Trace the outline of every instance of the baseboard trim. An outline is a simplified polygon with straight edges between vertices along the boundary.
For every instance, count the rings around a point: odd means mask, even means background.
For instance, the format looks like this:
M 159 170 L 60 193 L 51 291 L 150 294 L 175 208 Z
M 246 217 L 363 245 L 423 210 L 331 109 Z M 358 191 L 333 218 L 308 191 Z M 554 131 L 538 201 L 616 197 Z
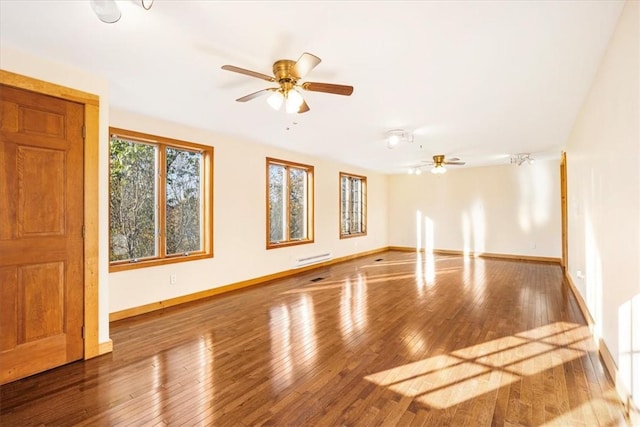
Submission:
M 199 292 L 165 300 L 110 313 L 108 321 L 112 322 L 144 314 L 174 306 L 225 293 L 230 292 L 280 279 L 289 277 L 312 270 L 333 265 L 350 260 L 367 256 L 389 250 L 388 246 L 376 249 L 336 258 L 326 261 L 298 268 L 283 271 L 214 288 Z
M 530 256 L 524 255 L 505 254 L 481 252 L 469 253 L 469 256 L 483 258 L 505 259 L 519 261 L 537 262 L 546 263 L 560 264 L 561 258 L 551 257 Z M 433 249 L 432 253 L 440 255 L 445 255 L 464 256 L 466 252 L 457 250 Z M 390 246 L 389 250 L 408 252 L 414 252 L 418 250 L 414 247 L 398 246 Z M 425 250 L 421 248 L 420 252 L 425 252 Z
M 109 340 L 98 344 L 98 355 L 102 355 L 104 354 L 111 353 L 113 350 L 113 343 L 111 339 L 109 339 Z
M 583 298 L 579 291 L 575 285 L 570 275 L 565 271 L 565 279 L 577 302 L 581 312 L 587 323 L 590 328 L 592 328 L 594 324 L 594 320 L 591 315 Z
M 633 425 L 640 425 L 640 413 L 637 406 L 633 400 L 630 393 L 623 384 L 619 377 L 617 365 L 608 347 L 602 338 L 597 339 L 593 334 L 593 330 L 595 323 L 593 318 L 583 298 L 569 274 L 565 270 L 565 276 L 566 282 L 577 302 L 580 310 L 588 325 L 595 343 L 598 349 L 599 356 L 609 376 L 614 383 L 617 394 L 622 403 L 628 421 Z

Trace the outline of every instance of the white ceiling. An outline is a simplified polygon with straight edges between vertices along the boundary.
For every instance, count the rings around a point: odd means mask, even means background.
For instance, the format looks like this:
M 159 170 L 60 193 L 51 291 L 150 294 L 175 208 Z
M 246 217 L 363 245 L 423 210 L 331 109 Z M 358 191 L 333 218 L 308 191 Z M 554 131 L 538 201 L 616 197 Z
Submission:
M 331 158 L 383 173 L 399 173 L 437 153 L 461 158 L 470 166 L 509 162 L 509 154 L 532 153 L 538 158 L 559 155 L 591 84 L 625 1 L 552 1 L 233 1 L 157 0 L 148 12 L 126 0 L 118 1 L 123 18 L 115 24 L 100 23 L 87 1 L 0 0 L 0 39 L 3 45 L 87 70 L 109 79 L 111 106 L 210 130 L 219 134 Z M 229 64 L 271 75 L 271 66 L 276 59 L 297 59 L 304 52 L 314 53 L 323 61 L 302 80 L 352 85 L 355 89 L 351 97 L 304 91 L 310 111 L 297 116 L 271 110 L 262 97 L 243 104 L 234 99 L 273 85 L 262 80 L 222 70 L 221 65 Z M 398 127 L 414 135 L 414 140 L 389 151 L 384 140 L 385 132 Z

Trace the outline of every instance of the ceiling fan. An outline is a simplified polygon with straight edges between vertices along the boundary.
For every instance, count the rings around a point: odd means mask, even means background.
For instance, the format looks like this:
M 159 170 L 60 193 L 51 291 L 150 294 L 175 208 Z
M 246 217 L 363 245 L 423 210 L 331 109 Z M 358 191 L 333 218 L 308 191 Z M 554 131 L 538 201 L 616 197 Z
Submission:
M 235 72 L 278 84 L 278 86 L 263 89 L 235 100 L 239 102 L 245 102 L 266 94 L 271 93 L 267 101 L 272 108 L 279 110 L 284 103 L 287 113 L 304 113 L 310 109 L 300 92 L 301 89 L 309 91 L 320 92 L 349 96 L 354 91 L 352 86 L 313 82 L 299 82 L 305 76 L 321 62 L 320 58 L 305 51 L 297 61 L 286 59 L 277 60 L 273 65 L 273 76 L 230 65 L 223 65 L 221 69 Z
M 420 174 L 422 166 L 433 166 L 431 172 L 435 174 L 442 174 L 446 172 L 445 165 L 462 165 L 466 164 L 457 157 L 453 157 L 449 159 L 445 159 L 445 155 L 434 155 L 432 161 L 424 161 L 424 165 L 421 165 L 415 168 L 410 169 L 409 172 L 411 174 Z

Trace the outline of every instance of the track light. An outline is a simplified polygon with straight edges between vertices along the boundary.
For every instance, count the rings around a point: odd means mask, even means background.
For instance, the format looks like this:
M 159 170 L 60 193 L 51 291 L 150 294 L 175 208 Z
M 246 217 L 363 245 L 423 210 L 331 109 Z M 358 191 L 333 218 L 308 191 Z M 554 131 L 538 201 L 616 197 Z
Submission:
M 531 153 L 521 153 L 510 157 L 510 164 L 514 164 L 518 166 L 519 166 L 526 162 L 531 165 L 535 162 L 535 159 L 531 157 Z
M 393 148 L 399 144 L 400 140 L 400 136 L 395 134 L 393 134 L 389 136 L 388 141 L 388 146 L 389 148 Z
M 91 0 L 90 3 L 92 8 L 94 12 L 101 21 L 105 23 L 114 23 L 118 21 L 121 17 L 121 13 L 117 5 L 114 0 Z
M 142 7 L 146 10 L 148 10 L 152 7 L 154 0 L 130 0 L 132 1 L 136 4 Z
M 413 142 L 413 134 L 409 133 L 402 129 L 389 130 L 386 134 L 387 146 L 391 150 L 402 142 Z
M 115 0 L 90 0 L 90 4 L 94 12 L 101 21 L 105 23 L 114 23 L 120 20 L 121 16 L 121 12 Z M 130 1 L 148 11 L 152 7 L 154 0 L 130 0 Z

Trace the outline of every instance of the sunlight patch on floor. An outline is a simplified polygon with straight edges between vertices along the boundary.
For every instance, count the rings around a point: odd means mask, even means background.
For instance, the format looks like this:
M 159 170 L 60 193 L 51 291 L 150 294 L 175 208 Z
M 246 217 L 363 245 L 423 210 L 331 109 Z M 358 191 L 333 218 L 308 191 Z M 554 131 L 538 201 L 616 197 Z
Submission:
M 420 402 L 435 408 L 444 409 L 458 404 L 504 386 L 584 356 L 587 352 L 585 343 L 589 332 L 587 327 L 572 323 L 557 322 L 510 336 L 500 338 L 454 351 L 448 354 L 439 355 L 368 375 L 365 379 L 405 396 L 414 397 Z
M 589 400 L 574 408 L 562 414 L 550 421 L 540 427 L 563 426 L 583 425 L 580 420 L 590 419 L 597 420 L 598 425 L 605 425 L 611 427 L 615 426 L 624 427 L 628 425 L 620 413 L 620 408 L 615 396 L 612 395 L 611 399 L 604 399 L 598 398 Z

